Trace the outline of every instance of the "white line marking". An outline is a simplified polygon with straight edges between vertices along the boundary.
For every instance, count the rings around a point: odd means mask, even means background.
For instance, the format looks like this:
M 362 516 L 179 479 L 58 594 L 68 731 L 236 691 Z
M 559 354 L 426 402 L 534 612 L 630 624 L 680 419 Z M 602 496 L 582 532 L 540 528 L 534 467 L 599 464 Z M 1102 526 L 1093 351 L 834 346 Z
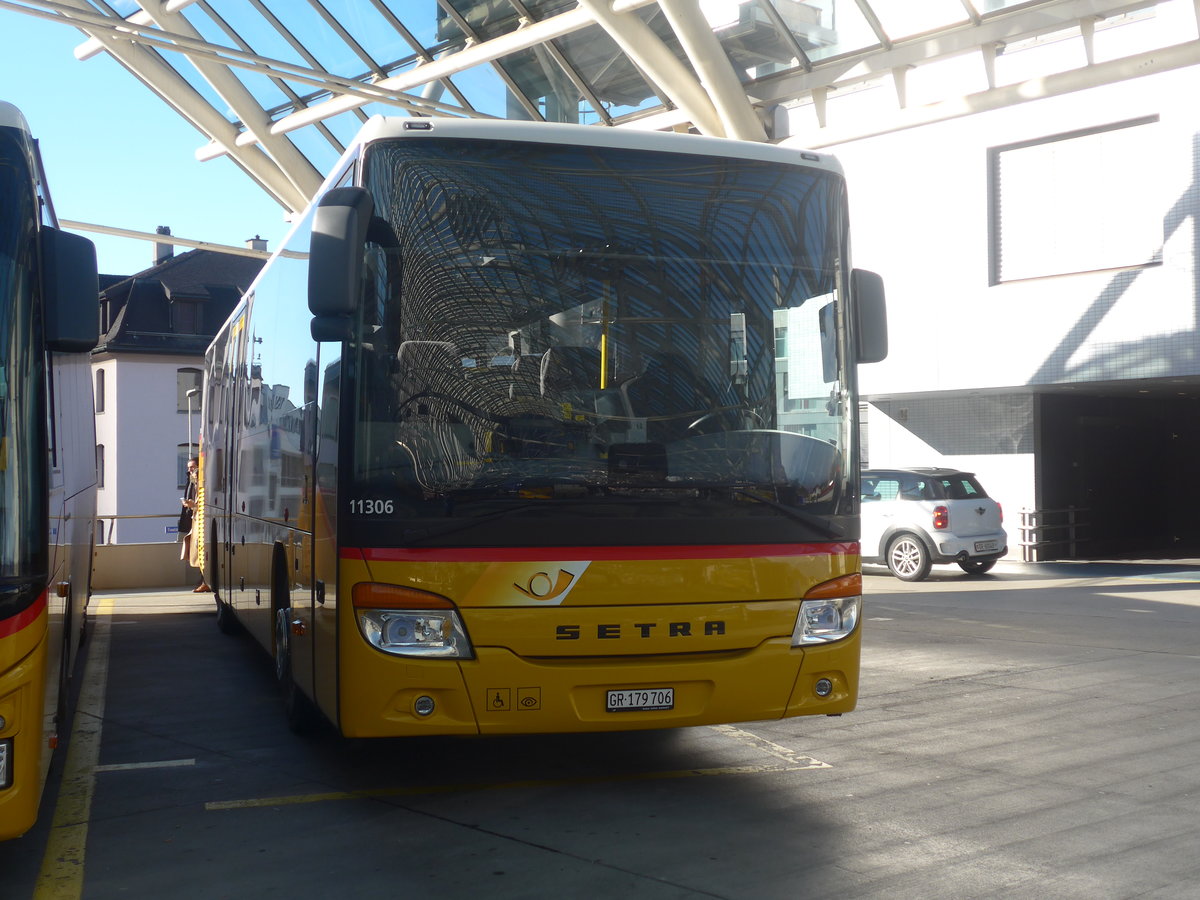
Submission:
M 197 761 L 193 759 L 164 760 L 135 763 L 113 764 L 95 766 L 94 771 L 98 773 L 108 772 L 179 767 L 194 766 Z

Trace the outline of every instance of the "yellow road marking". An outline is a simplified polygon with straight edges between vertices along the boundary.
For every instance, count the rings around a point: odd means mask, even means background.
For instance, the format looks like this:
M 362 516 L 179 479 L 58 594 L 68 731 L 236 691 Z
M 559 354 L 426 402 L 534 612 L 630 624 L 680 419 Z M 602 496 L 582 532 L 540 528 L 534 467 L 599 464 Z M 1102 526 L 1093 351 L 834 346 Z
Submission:
M 33 900 L 74 900 L 81 896 L 87 835 L 94 784 L 94 774 L 100 748 L 109 660 L 111 599 L 102 599 L 92 622 L 89 649 L 77 706 L 73 722 L 61 785 L 46 849 Z

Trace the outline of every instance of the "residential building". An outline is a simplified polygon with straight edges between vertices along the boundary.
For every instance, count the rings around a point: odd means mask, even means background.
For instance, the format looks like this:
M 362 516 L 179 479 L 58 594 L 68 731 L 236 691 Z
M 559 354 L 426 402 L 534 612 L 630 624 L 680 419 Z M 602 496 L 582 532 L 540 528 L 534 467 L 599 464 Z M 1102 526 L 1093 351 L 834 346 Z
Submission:
M 169 241 L 169 230 L 160 228 L 165 240 L 156 244 L 155 265 L 129 278 L 102 276 L 100 299 L 100 341 L 92 357 L 99 478 L 96 539 L 98 587 L 119 576 L 121 584 L 184 583 L 191 577 L 178 560 L 176 524 L 186 480 L 186 460 L 198 450 L 200 415 L 200 389 L 205 349 L 264 263 L 261 258 L 200 249 L 175 255 Z M 145 573 L 120 572 L 133 547 L 139 548 L 138 563 Z M 254 249 L 266 249 L 261 241 L 247 243 Z

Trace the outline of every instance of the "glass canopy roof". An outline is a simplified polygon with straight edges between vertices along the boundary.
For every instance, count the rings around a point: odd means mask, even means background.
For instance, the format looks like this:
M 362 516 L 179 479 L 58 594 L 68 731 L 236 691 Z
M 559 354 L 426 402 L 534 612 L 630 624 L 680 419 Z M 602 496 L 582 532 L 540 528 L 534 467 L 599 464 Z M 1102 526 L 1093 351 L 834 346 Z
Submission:
M 943 60 L 973 58 L 969 78 L 950 79 L 950 94 L 996 91 L 1005 85 L 997 57 L 1016 42 L 1067 36 L 1090 45 L 1097 30 L 1123 17 L 1153 14 L 1154 0 L 600 0 L 91 0 L 0 0 L 0 8 L 62 22 L 84 32 L 75 54 L 80 60 L 106 51 L 210 139 L 196 154 L 201 160 L 227 155 L 288 210 L 301 209 L 363 121 L 372 115 L 493 117 L 688 131 L 753 140 L 782 140 L 792 132 L 801 143 L 825 144 L 836 104 L 862 86 L 885 79 L 892 82 L 895 109 L 908 107 L 909 72 Z

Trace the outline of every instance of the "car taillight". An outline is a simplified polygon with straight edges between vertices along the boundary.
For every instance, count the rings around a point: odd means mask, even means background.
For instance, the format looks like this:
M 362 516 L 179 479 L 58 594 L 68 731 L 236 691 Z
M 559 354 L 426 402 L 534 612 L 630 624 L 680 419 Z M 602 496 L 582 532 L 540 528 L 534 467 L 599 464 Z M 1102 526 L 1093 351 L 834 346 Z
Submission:
M 999 514 L 1000 523 L 1003 524 L 1004 519 L 1003 512 L 1002 504 L 997 501 L 997 507 Z
M 948 507 L 944 506 L 937 506 L 933 512 L 933 528 L 936 530 L 946 530 L 949 526 L 949 514 Z

